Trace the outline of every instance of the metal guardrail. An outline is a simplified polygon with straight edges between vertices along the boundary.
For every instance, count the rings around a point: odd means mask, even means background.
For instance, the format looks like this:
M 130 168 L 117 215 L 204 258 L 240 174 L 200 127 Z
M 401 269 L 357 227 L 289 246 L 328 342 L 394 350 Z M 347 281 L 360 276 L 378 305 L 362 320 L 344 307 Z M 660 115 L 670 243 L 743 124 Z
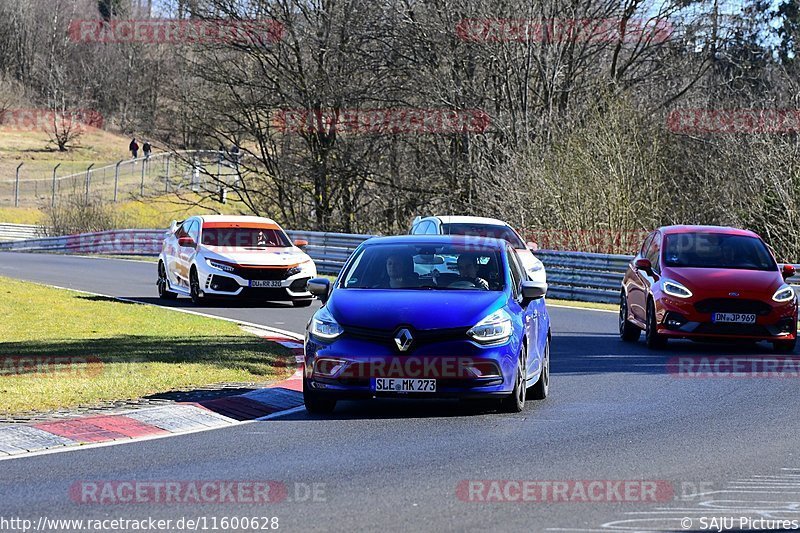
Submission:
M 548 295 L 553 298 L 604 303 L 618 303 L 622 279 L 632 256 L 562 251 L 538 250 L 535 255 L 544 263 L 547 273 L 549 288 Z M 0 243 L 0 251 L 15 251 L 129 255 L 158 255 L 166 230 L 115 230 L 110 231 L 69 236 L 42 238 Z M 344 263 L 360 243 L 372 237 L 368 235 L 294 231 L 288 231 L 290 238 L 308 240 L 306 251 L 314 259 L 319 273 L 337 275 Z M 794 285 L 800 287 L 800 275 L 787 280 Z M 800 265 L 794 265 L 800 270 Z
M 15 241 L 34 239 L 42 235 L 43 235 L 43 230 L 40 226 L 32 225 L 15 224 L 5 223 L 0 223 L 0 242 Z

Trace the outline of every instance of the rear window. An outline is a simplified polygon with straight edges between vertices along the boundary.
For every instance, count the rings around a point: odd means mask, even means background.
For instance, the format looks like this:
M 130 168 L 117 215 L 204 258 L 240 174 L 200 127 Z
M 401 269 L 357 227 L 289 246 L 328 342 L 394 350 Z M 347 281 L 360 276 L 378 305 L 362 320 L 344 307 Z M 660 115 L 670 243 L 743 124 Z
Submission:
M 278 229 L 236 227 L 226 228 L 214 227 L 212 228 L 203 228 L 202 239 L 202 245 L 241 248 L 256 248 L 287 247 L 291 246 L 291 243 L 286 235 Z
M 664 248 L 664 265 L 672 267 L 713 268 L 724 268 L 754 270 L 777 270 L 777 264 L 764 243 L 760 239 L 748 236 L 730 235 L 715 233 L 686 233 L 666 236 Z
M 460 223 L 449 223 L 447 224 L 442 224 L 442 233 L 446 235 L 459 235 L 494 238 L 504 240 L 510 243 L 515 249 L 526 249 L 524 242 L 519 237 L 514 230 L 507 226 L 486 224 Z

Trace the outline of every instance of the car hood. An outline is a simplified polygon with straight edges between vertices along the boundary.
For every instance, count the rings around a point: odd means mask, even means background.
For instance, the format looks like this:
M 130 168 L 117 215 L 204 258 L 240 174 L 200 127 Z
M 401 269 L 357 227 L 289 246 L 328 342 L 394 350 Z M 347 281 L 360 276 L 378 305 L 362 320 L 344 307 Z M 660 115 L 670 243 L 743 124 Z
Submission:
M 419 330 L 459 328 L 469 328 L 504 305 L 507 296 L 504 292 L 496 291 L 454 290 L 409 290 L 387 289 L 335 289 L 327 305 L 329 311 L 337 322 L 343 326 L 391 330 L 401 325 L 408 325 Z
M 738 292 L 741 297 L 770 297 L 784 282 L 779 272 L 775 271 L 763 271 L 736 269 L 689 268 L 666 268 L 662 273 L 665 277 L 675 280 L 684 285 L 696 294 L 701 293 L 705 296 L 712 297 L 728 297 L 730 292 Z
M 293 266 L 310 260 L 309 256 L 303 252 L 297 249 L 289 247 L 281 248 L 271 248 L 264 250 L 254 250 L 243 248 L 239 248 L 208 246 L 203 245 L 203 255 L 209 259 L 214 259 L 247 266 Z

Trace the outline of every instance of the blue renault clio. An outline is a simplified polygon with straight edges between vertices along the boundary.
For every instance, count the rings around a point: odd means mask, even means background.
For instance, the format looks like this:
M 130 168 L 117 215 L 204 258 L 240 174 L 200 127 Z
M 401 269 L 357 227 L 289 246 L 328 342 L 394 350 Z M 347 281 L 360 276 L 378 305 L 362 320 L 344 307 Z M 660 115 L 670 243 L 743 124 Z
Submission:
M 378 398 L 496 398 L 506 412 L 519 412 L 524 408 L 527 394 L 542 400 L 549 394 L 550 321 L 544 299 L 547 285 L 529 280 L 517 252 L 504 240 L 457 236 L 412 235 L 369 239 L 357 248 L 346 263 L 335 282 L 318 277 L 308 282 L 308 289 L 324 303 L 308 323 L 305 341 L 304 398 L 307 411 L 314 413 L 331 413 L 339 400 Z

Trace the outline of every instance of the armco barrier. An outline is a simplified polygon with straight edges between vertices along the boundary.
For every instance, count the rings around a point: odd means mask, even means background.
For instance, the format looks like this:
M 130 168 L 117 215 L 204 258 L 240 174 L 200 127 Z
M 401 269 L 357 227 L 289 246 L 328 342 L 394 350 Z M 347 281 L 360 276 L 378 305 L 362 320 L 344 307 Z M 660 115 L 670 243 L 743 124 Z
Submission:
M 0 242 L 16 241 L 23 240 L 33 239 L 43 234 L 43 230 L 40 226 L 4 223 L 0 223 Z
M 576 252 L 539 250 L 535 253 L 545 265 L 549 287 L 548 295 L 553 298 L 606 303 L 618 303 L 623 275 L 632 256 Z M 13 251 L 134 255 L 158 255 L 166 230 L 115 230 L 70 236 L 23 240 L 14 242 L 0 242 L 0 251 Z M 302 239 L 309 242 L 306 250 L 315 262 L 320 273 L 336 275 L 346 260 L 361 242 L 371 237 L 367 235 L 294 231 L 287 231 L 292 240 Z M 800 275 L 788 280 L 795 285 L 800 285 Z

